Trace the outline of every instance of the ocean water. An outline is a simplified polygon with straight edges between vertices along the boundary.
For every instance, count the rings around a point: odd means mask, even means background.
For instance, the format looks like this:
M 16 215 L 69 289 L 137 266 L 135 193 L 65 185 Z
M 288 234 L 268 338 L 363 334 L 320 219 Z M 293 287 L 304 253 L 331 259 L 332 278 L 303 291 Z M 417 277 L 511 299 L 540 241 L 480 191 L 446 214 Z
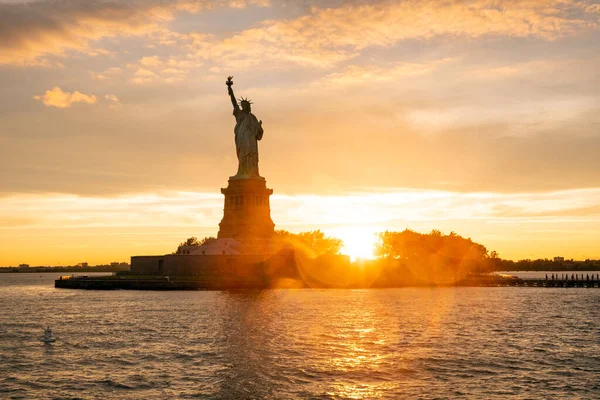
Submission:
M 187 398 L 244 399 L 347 399 L 370 398 L 411 399 L 600 399 L 600 289 L 508 288 L 415 288 L 363 290 L 274 290 L 247 292 L 169 292 L 60 290 L 53 287 L 54 274 L 0 274 L 0 399 L 148 399 Z M 48 346 L 38 341 L 46 324 L 53 328 L 59 341 Z

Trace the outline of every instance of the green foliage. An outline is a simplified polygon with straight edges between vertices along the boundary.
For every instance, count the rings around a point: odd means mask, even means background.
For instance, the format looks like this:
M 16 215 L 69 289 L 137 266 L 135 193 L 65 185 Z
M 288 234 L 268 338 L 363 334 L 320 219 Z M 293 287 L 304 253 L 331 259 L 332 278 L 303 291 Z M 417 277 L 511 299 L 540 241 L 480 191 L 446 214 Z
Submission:
M 274 239 L 282 244 L 286 244 L 298 249 L 306 250 L 308 252 L 313 256 L 326 255 L 336 255 L 340 253 L 343 243 L 341 239 L 333 237 L 326 236 L 322 231 L 318 230 L 303 232 L 296 234 L 283 230 L 275 230 Z

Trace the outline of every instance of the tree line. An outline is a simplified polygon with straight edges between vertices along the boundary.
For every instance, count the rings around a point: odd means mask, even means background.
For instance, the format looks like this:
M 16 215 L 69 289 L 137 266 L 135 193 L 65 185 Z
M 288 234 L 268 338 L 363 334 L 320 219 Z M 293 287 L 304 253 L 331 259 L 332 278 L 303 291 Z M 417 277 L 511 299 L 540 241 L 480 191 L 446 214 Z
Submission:
M 304 250 L 314 256 L 322 255 L 326 254 L 331 255 L 336 255 L 340 254 L 344 242 L 338 238 L 327 236 L 320 230 L 316 230 L 297 233 L 292 233 L 285 230 L 276 230 L 272 239 L 277 243 L 277 248 L 286 247 L 286 246 Z M 184 248 L 191 246 L 200 246 L 208 244 L 217 238 L 210 236 L 199 240 L 195 237 L 191 237 L 180 244 L 174 254 L 182 254 Z
M 447 276 L 455 278 L 470 273 L 484 273 L 493 271 L 556 270 L 600 270 L 600 260 L 587 260 L 583 261 L 542 259 L 513 261 L 501 259 L 496 251 L 490 251 L 483 245 L 461 236 L 454 232 L 444 234 L 438 230 L 433 230 L 429 233 L 419 233 L 409 229 L 401 231 L 387 231 L 378 233 L 374 253 L 377 258 L 383 260 L 394 260 L 412 271 L 429 276 Z M 283 246 L 287 245 L 304 251 L 313 256 L 328 255 L 340 255 L 344 242 L 339 238 L 328 236 L 320 230 L 294 233 L 284 230 L 276 230 L 273 239 Z M 179 244 L 175 254 L 180 254 L 184 246 L 201 246 L 217 239 L 211 236 L 199 240 L 194 236 Z

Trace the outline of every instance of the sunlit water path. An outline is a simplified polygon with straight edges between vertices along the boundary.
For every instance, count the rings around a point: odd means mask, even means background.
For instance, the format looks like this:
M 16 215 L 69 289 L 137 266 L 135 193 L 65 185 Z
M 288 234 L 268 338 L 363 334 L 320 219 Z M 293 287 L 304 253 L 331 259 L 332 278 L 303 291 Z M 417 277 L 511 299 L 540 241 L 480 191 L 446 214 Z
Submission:
M 208 398 L 242 399 L 247 398 L 474 398 L 501 399 L 510 398 L 600 398 L 600 293 L 593 289 L 508 288 L 468 288 L 353 290 L 274 290 L 259 292 L 162 292 L 57 290 L 52 285 L 55 274 L 0 274 L 0 398 L 113 398 L 117 399 Z M 44 325 L 52 325 L 59 340 L 51 346 L 39 342 Z

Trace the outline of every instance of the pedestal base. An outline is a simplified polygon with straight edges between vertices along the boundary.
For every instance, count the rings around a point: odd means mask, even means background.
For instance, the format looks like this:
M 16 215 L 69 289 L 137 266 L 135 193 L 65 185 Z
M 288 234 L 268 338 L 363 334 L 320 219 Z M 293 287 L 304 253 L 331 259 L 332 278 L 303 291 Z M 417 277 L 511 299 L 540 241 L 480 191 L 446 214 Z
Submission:
M 269 198 L 274 190 L 266 188 L 266 182 L 263 177 L 249 178 L 240 178 L 230 177 L 227 188 L 220 190 L 225 197 L 224 202 L 224 216 L 219 226 L 218 238 L 231 238 L 247 242 L 255 240 L 262 240 L 271 238 L 274 232 L 274 224 L 270 216 L 270 202 Z

